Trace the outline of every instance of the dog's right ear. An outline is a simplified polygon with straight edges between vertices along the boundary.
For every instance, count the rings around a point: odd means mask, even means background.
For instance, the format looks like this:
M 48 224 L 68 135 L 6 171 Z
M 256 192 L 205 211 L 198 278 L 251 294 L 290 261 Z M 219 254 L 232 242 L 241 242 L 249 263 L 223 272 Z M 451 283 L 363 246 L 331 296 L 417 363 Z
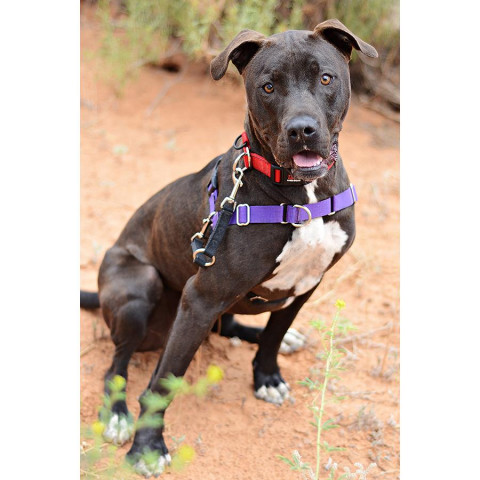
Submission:
M 241 74 L 246 66 L 264 42 L 265 36 L 253 30 L 244 30 L 239 33 L 221 53 L 217 57 L 213 59 L 210 66 L 211 74 L 214 80 L 218 80 L 223 77 L 227 69 L 229 60 L 231 60 Z

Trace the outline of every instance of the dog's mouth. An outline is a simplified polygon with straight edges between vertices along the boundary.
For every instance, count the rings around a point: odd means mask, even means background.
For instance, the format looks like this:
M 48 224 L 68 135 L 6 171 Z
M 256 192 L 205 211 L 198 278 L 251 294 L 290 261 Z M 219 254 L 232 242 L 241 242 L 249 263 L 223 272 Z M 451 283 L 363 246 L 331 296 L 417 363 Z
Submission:
M 309 171 L 314 170 L 321 166 L 322 162 L 324 162 L 324 158 L 318 154 L 312 151 L 306 150 L 298 153 L 292 156 L 295 168 L 300 169 L 305 171 Z
M 292 156 L 293 164 L 291 171 L 294 178 L 300 179 L 309 181 L 326 175 L 336 159 L 337 152 L 336 143 L 331 147 L 330 155 L 326 158 L 313 151 L 307 150 L 303 150 Z

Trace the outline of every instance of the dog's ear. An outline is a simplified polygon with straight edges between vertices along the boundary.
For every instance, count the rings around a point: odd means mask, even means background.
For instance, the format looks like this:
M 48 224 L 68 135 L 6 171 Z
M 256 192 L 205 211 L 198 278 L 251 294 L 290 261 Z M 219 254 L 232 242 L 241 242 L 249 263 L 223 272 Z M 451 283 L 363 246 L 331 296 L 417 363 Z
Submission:
M 251 59 L 261 46 L 265 39 L 265 36 L 253 30 L 244 30 L 239 33 L 221 53 L 217 57 L 213 59 L 210 66 L 211 74 L 214 80 L 218 80 L 223 77 L 227 69 L 229 60 L 231 60 L 238 70 L 240 74 Z
M 313 36 L 321 36 L 336 47 L 346 56 L 347 60 L 350 60 L 352 51 L 352 47 L 369 57 L 379 57 L 376 49 L 362 40 L 354 34 L 337 19 L 330 19 L 318 24 L 313 31 Z

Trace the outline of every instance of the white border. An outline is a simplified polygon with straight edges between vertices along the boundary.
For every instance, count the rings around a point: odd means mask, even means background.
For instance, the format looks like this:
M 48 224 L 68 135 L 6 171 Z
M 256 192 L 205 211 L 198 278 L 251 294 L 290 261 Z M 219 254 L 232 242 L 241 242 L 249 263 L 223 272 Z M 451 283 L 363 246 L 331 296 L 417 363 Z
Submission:
M 480 109 L 478 89 L 478 5 L 474 2 L 402 1 L 401 6 L 401 350 L 401 471 L 403 479 L 440 479 L 469 478 L 478 475 L 478 446 L 479 418 L 478 371 L 479 305 L 475 302 L 479 296 L 480 282 L 478 278 L 479 254 L 477 226 L 480 215 L 478 178 L 480 154 L 478 126 Z
M 0 356 L 2 371 L 2 387 L 1 404 L 3 451 L 1 471 L 3 478 L 47 474 L 49 479 L 77 478 L 79 470 L 79 325 L 78 301 L 79 277 L 78 270 L 79 248 L 79 6 L 77 2 L 54 1 L 50 2 L 4 2 L 0 18 L 1 70 L 0 76 L 1 156 L 0 193 L 2 212 L 1 218 L 2 286 L 2 326 Z

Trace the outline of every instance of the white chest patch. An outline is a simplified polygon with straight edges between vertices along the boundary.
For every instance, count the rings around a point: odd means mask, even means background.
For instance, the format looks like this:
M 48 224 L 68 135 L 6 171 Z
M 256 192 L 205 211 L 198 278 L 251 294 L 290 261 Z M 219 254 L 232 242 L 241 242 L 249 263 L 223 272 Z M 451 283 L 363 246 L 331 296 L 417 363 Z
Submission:
M 325 271 L 331 262 L 335 254 L 341 251 L 349 237 L 336 221 L 332 221 L 325 224 L 322 218 L 313 219 L 307 226 L 297 228 L 293 233 L 291 240 L 286 243 L 282 251 L 276 260 L 279 264 L 273 272 L 273 277 L 261 285 L 270 290 L 287 290 L 294 288 L 294 295 L 297 296 L 305 293 L 319 283 Z M 308 185 L 307 192 L 310 204 L 314 202 L 313 188 Z M 312 188 L 309 192 L 308 187 Z

